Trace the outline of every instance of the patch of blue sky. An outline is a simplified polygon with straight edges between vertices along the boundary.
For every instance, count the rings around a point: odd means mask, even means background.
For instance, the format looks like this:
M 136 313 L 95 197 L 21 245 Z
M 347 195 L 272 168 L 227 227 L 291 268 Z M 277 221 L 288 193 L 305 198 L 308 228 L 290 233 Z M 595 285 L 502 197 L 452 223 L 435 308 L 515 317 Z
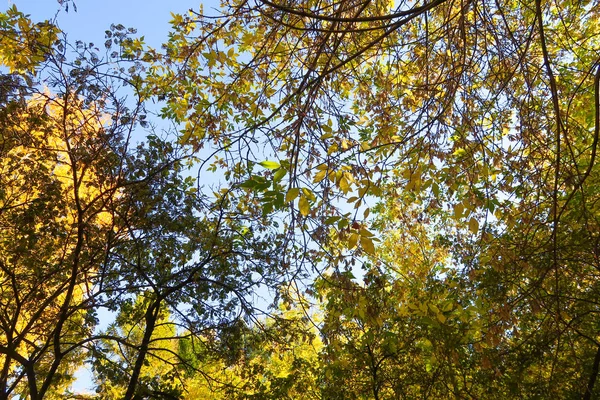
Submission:
M 160 0 L 133 1 L 113 0 L 105 0 L 101 2 L 86 0 L 75 0 L 77 12 L 70 0 L 68 13 L 57 1 L 49 0 L 6 0 L 5 7 L 8 8 L 14 4 L 21 11 L 32 16 L 33 21 L 54 20 L 68 36 L 69 41 L 81 40 L 87 43 L 91 42 L 100 45 L 104 42 L 105 31 L 110 29 L 110 24 L 119 24 L 137 29 L 139 36 L 144 36 L 146 42 L 151 46 L 159 47 L 166 39 L 170 26 L 169 22 L 172 18 L 171 13 L 186 13 L 190 8 L 197 10 L 200 4 L 198 0 L 183 0 L 168 2 Z

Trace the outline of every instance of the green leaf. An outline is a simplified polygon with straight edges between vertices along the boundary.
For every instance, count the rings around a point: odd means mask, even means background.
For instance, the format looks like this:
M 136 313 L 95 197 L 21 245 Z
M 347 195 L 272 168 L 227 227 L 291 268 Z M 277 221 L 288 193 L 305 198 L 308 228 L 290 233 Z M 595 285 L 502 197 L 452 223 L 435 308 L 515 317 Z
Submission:
M 240 186 L 240 187 L 252 189 L 256 187 L 258 183 L 251 178 L 246 181 L 241 183 Z
M 345 228 L 346 227 L 350 224 L 347 218 L 341 218 L 338 222 L 337 226 L 340 230 Z
M 273 181 L 276 182 L 280 182 L 285 175 L 287 174 L 287 170 L 283 169 L 279 169 L 274 173 L 273 177 Z
M 331 216 L 327 218 L 326 218 L 324 222 L 325 225 L 332 225 L 341 219 L 341 217 L 339 216 Z

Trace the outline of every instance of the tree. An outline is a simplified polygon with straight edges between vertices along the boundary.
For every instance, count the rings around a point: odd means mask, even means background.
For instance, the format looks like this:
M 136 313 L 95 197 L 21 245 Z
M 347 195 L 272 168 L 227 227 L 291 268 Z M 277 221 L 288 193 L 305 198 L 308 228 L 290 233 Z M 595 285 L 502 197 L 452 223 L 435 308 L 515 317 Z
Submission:
M 10 72 L 33 73 L 38 65 L 43 62 L 47 53 L 51 50 L 52 46 L 57 39 L 59 31 L 56 27 L 47 21 L 35 24 L 30 20 L 28 16 L 18 11 L 14 5 L 5 12 L 0 13 L 0 42 L 2 50 L 0 50 L 0 62 L 3 66 L 8 67 Z
M 267 1 L 226 2 L 215 18 L 198 13 L 173 18 L 173 31 L 164 54 L 152 49 L 139 49 L 139 56 L 155 63 L 148 70 L 146 94 L 160 93 L 168 102 L 164 115 L 187 124 L 183 139 L 200 148 L 214 141 L 227 156 L 220 165 L 233 171 L 231 185 L 246 185 L 261 197 L 266 210 L 287 210 L 286 228 L 291 239 L 314 240 L 317 251 L 309 254 L 311 266 L 343 268 L 351 265 L 351 256 L 374 253 L 374 233 L 361 220 L 368 212 L 368 200 L 381 197 L 383 203 L 416 204 L 416 223 L 440 228 L 453 245 L 454 267 L 471 280 L 466 289 L 496 314 L 479 314 L 487 343 L 484 352 L 506 366 L 504 389 L 523 395 L 593 397 L 598 368 L 596 334 L 587 329 L 596 324 L 596 241 L 596 153 L 599 133 L 598 12 L 590 3 L 542 2 L 532 4 L 437 1 L 419 3 Z M 254 171 L 263 154 L 270 159 L 268 172 Z M 525 369 L 521 357 L 538 360 Z M 535 383 L 520 377 L 535 372 Z
M 157 382 L 145 378 L 146 364 L 158 360 L 172 368 L 174 378 L 179 378 L 180 369 L 194 368 L 187 359 L 179 355 L 171 346 L 181 340 L 193 340 L 197 348 L 212 349 L 222 330 L 226 332 L 245 320 L 251 321 L 258 311 L 248 300 L 259 285 L 271 286 L 279 280 L 279 236 L 264 228 L 262 215 L 254 216 L 243 202 L 224 191 L 207 195 L 193 185 L 194 180 L 181 174 L 185 159 L 176 157 L 171 144 L 150 134 L 148 146 L 139 146 L 139 154 L 125 170 L 126 181 L 131 183 L 122 191 L 124 201 L 118 210 L 117 225 L 122 228 L 123 235 L 115 240 L 110 251 L 106 272 L 107 304 L 114 310 L 121 310 L 122 318 L 104 334 L 97 336 L 109 345 L 103 344 L 94 350 L 99 381 L 103 381 L 109 372 L 124 388 L 116 397 L 145 398 L 149 396 L 176 396 L 152 387 L 168 377 L 157 377 Z M 165 322 L 164 312 L 171 314 L 170 321 Z M 118 361 L 114 363 L 115 351 Z
M 325 315 L 322 330 L 323 340 L 326 345 L 322 354 L 323 398 L 336 398 L 460 398 L 472 395 L 475 382 L 465 383 L 463 378 L 473 374 L 473 353 L 469 348 L 476 339 L 476 326 L 480 311 L 471 304 L 469 294 L 456 289 L 464 287 L 463 278 L 449 267 L 447 249 L 421 227 L 409 227 L 396 223 L 384 231 L 386 239 L 375 256 L 363 266 L 361 283 L 350 273 L 334 272 L 317 283 L 317 291 L 322 296 Z
M 193 389 L 212 391 L 197 381 L 199 374 L 241 396 L 298 395 L 303 380 L 280 379 L 281 364 L 259 349 L 288 354 L 257 339 L 261 321 L 248 300 L 259 286 L 269 286 L 277 302 L 291 304 L 323 297 L 324 320 L 316 324 L 324 344 L 319 363 L 306 356 L 319 370 L 304 376 L 322 397 L 373 398 L 402 397 L 543 398 L 596 398 L 600 356 L 598 336 L 598 193 L 596 160 L 600 125 L 600 26 L 593 2 L 485 2 L 293 1 L 225 1 L 216 16 L 174 14 L 171 33 L 162 50 L 151 49 L 119 25 L 107 34 L 107 55 L 100 57 L 91 45 L 76 44 L 77 58 L 68 64 L 65 42 L 49 47 L 58 30 L 48 24 L 34 24 L 14 9 L 2 15 L 0 59 L 22 78 L 4 77 L 3 81 L 22 88 L 0 92 L 8 140 L 3 138 L 2 168 L 6 170 L 0 218 L 9 229 L 3 239 L 3 285 L 3 382 L 5 393 L 28 393 L 34 398 L 62 391 L 58 377 L 86 358 L 96 369 L 122 397 L 178 396 L 190 374 Z M 143 100 L 165 102 L 160 114 L 174 124 L 175 136 L 154 132 L 137 148 L 128 141 L 130 132 L 144 124 Z M 111 77 L 132 87 L 138 98 L 128 110 L 105 81 Z M 218 188 L 203 187 L 186 173 L 187 163 L 223 179 Z M 102 307 L 121 314 L 107 332 L 95 332 L 93 313 Z M 145 364 L 162 360 L 165 373 L 181 379 L 181 385 L 151 378 Z M 45 106 L 34 110 L 41 98 L 29 95 L 41 76 L 57 95 L 40 94 Z M 37 170 L 28 181 L 12 171 L 24 160 Z M 257 381 L 239 372 L 240 364 L 261 372 Z M 72 140 L 78 121 L 89 124 L 89 131 Z M 43 285 L 34 283 L 40 265 L 48 265 Z M 52 321 L 50 336 L 36 328 L 38 321 Z M 302 288 L 304 295 L 292 296 L 288 287 Z M 347 383 L 343 391 L 332 385 L 335 379 Z M 69 164 L 50 154 L 66 154 Z M 73 178 L 59 177 L 65 167 Z M 23 331 L 17 320 L 30 320 Z
M 0 261 L 2 281 L 2 391 L 5 395 L 18 390 L 27 391 L 32 398 L 42 398 L 53 387 L 69 380 L 74 368 L 73 360 L 81 360 L 81 349 L 72 345 L 90 334 L 95 320 L 90 308 L 94 300 L 94 283 L 90 276 L 96 274 L 105 254 L 105 243 L 100 239 L 112 229 L 112 216 L 106 209 L 115 193 L 115 182 L 101 170 L 110 166 L 112 131 L 104 132 L 105 116 L 96 106 L 85 107 L 78 98 L 70 98 L 71 92 L 60 96 L 40 93 L 27 100 L 24 107 L 10 102 L 4 109 L 1 167 L 2 171 L 2 240 Z M 23 378 L 27 379 L 27 388 L 19 389 Z
M 294 399 L 298 398 L 309 399 L 321 399 L 319 354 L 322 344 L 313 321 L 306 317 L 304 309 L 280 310 L 265 321 L 252 327 L 244 326 L 234 335 L 221 335 L 221 350 L 208 354 L 196 353 L 201 356 L 196 358 L 197 363 L 202 364 L 202 374 L 191 374 L 186 381 L 187 392 L 185 398 L 193 399 L 201 397 L 219 399 Z
M 139 374 L 135 381 L 140 387 L 144 394 L 149 397 L 178 398 L 181 393 L 176 366 L 179 362 L 177 355 L 178 347 L 178 340 L 176 330 L 176 325 L 170 318 L 168 310 L 164 307 L 158 312 L 155 320 L 151 322 L 151 326 L 144 326 L 146 320 L 142 317 L 148 308 L 147 304 L 152 297 L 142 294 L 132 303 L 123 303 L 115 321 L 107 330 L 107 340 L 99 344 L 95 350 L 94 368 L 96 373 L 97 383 L 97 391 L 102 394 L 102 398 L 118 399 L 123 398 L 126 393 L 134 369 L 145 340 L 149 341 L 149 348 L 144 356 L 144 361 L 139 368 Z M 150 339 L 145 339 L 146 333 L 150 331 Z
M 183 361 L 172 348 L 184 328 L 188 337 L 228 328 L 242 318 L 252 319 L 255 309 L 247 300 L 258 285 L 276 286 L 279 274 L 278 233 L 266 229 L 268 218 L 225 190 L 205 191 L 184 171 L 195 161 L 182 146 L 172 142 L 168 132 L 161 138 L 147 121 L 144 106 L 135 95 L 132 102 L 120 97 L 119 89 L 136 84 L 129 71 L 140 67 L 120 57 L 125 46 L 136 42 L 128 37 L 133 31 L 115 25 L 110 32 L 106 55 L 100 57 L 98 48 L 78 42 L 73 46 L 62 39 L 43 49 L 44 58 L 32 58 L 30 66 L 2 79 L 16 88 L 3 93 L 2 173 L 0 262 L 2 285 L 0 351 L 2 396 L 28 396 L 33 399 L 65 395 L 75 370 L 85 362 L 95 365 L 100 376 L 121 374 L 116 386 L 123 398 L 141 398 L 158 393 L 167 395 L 172 385 L 163 393 L 164 382 L 148 379 L 146 363 L 155 359 L 171 364 L 175 377 Z M 106 332 L 99 331 L 97 314 L 103 310 L 118 312 L 123 316 Z M 146 128 L 146 144 L 134 145 L 132 135 Z M 164 313 L 172 314 L 171 328 L 165 330 Z M 44 83 L 49 90 L 37 89 Z M 120 356 L 124 362 L 114 362 Z
M 503 198 L 515 196 L 519 185 L 538 188 L 534 193 L 549 197 L 557 210 L 563 182 L 584 175 L 586 160 L 595 152 L 587 144 L 578 149 L 563 131 L 580 136 L 594 126 L 589 113 L 574 110 L 590 102 L 597 44 L 596 13 L 586 11 L 584 4 L 554 8 L 539 3 L 534 11 L 516 4 L 487 4 L 440 1 L 392 6 L 389 2 L 244 2 L 225 2 L 220 14 L 213 18 L 197 12 L 174 17 L 173 30 L 164 55 L 153 49 L 136 48 L 132 53 L 153 63 L 144 76 L 146 95 L 158 94 L 168 102 L 162 114 L 186 125 L 183 139 L 201 149 L 213 141 L 224 155 L 217 165 L 234 172 L 228 174 L 233 185 L 247 185 L 260 195 L 265 211 L 288 210 L 287 227 L 298 228 L 320 244 L 335 236 L 318 226 L 333 227 L 347 248 L 365 244 L 368 253 L 373 245 L 369 235 L 345 235 L 346 229 L 367 210 L 369 198 L 382 196 L 380 187 L 392 181 L 411 191 L 421 192 L 438 207 L 454 206 L 456 218 L 478 229 L 480 220 L 495 213 Z M 275 159 L 263 173 L 254 166 L 268 157 Z M 565 78 L 558 86 L 554 71 L 560 71 Z M 360 213 L 338 208 L 343 204 L 356 208 Z M 558 211 L 551 224 L 559 225 Z M 515 177 L 515 171 L 528 171 Z M 571 35 L 573 29 L 582 34 Z
M 2 48 L 12 53 L 1 60 L 15 72 L 10 75 L 3 75 L 2 122 L 0 217 L 2 228 L 0 251 L 2 290 L 0 344 L 2 351 L 0 385 L 2 396 L 28 395 L 33 399 L 58 396 L 69 386 L 74 372 L 87 356 L 85 344 L 97 321 L 95 316 L 103 288 L 98 286 L 110 243 L 108 239 L 114 230 L 114 204 L 123 185 L 120 174 L 127 149 L 127 141 L 139 110 L 128 111 L 112 90 L 120 83 L 100 73 L 102 65 L 92 49 L 77 43 L 77 59 L 72 65 L 65 60 L 66 42 L 56 40 L 58 29 L 46 23 L 34 25 L 13 7 L 3 17 L 3 40 L 19 44 Z M 50 90 L 38 87 L 38 79 L 42 79 Z M 24 32 L 13 31 L 15 25 Z

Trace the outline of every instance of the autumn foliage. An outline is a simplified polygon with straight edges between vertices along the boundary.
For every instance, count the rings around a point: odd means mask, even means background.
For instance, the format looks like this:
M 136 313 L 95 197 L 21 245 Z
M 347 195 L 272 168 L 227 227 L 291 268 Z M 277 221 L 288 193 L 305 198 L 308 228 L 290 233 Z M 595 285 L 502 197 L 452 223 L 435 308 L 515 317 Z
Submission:
M 536 1 L 532 3 L 437 0 L 424 2 L 285 0 L 224 1 L 209 16 L 201 8 L 171 15 L 171 31 L 161 47 L 151 47 L 129 27 L 111 25 L 103 46 L 66 41 L 57 25 L 33 21 L 13 7 L 0 14 L 0 253 L 0 398 L 195 399 L 432 399 L 597 398 L 599 370 L 600 176 L 596 171 L 600 123 L 600 9 L 594 2 Z M 75 373 L 85 367 L 92 371 L 95 394 L 71 393 Z

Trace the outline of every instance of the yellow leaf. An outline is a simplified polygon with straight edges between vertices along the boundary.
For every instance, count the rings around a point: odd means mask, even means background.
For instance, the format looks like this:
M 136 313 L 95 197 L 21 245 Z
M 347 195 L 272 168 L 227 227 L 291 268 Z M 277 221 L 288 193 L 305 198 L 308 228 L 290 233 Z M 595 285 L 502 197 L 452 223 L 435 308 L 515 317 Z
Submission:
M 300 191 L 299 188 L 290 188 L 286 194 L 285 201 L 287 203 L 288 203 L 294 200 L 298 197 Z
M 359 237 L 360 236 L 356 233 L 351 233 L 348 240 L 348 248 L 350 249 L 354 248 L 357 244 Z
M 472 217 L 469 222 L 469 229 L 473 234 L 477 234 L 479 229 L 479 224 L 477 220 L 473 217 Z
M 459 204 L 454 205 L 454 218 L 456 219 L 460 219 L 462 216 L 464 211 L 464 207 L 462 203 L 457 203 Z
M 276 169 L 280 167 L 280 165 L 278 162 L 274 161 L 267 160 L 259 163 L 261 166 L 267 169 L 272 170 Z
M 375 249 L 374 244 L 371 238 L 363 236 L 361 236 L 360 239 L 361 245 L 364 250 L 369 254 L 373 254 L 375 253 Z
M 374 234 L 365 228 L 362 228 L 360 231 L 361 236 L 370 238 L 374 237 Z
M 314 194 L 310 189 L 306 188 L 302 188 L 302 191 L 305 197 L 310 200 L 315 202 L 316 198 Z
M 347 193 L 348 192 L 350 188 L 349 183 L 344 175 L 343 175 L 340 180 L 339 185 L 340 189 L 345 193 Z
M 281 181 L 286 174 L 288 172 L 284 169 L 278 169 L 273 175 L 273 180 L 274 182 L 278 182 Z
M 315 174 L 313 181 L 314 183 L 318 183 L 322 181 L 326 176 L 327 175 L 327 171 L 326 170 L 322 170 Z
M 437 313 L 436 316 L 437 318 L 440 323 L 444 323 L 446 321 L 446 317 L 441 313 Z
M 308 200 L 306 197 L 301 197 L 299 201 L 299 210 L 302 216 L 306 216 L 309 214 L 310 208 Z
M 411 189 L 419 190 L 421 186 L 421 177 L 420 173 L 415 172 L 415 173 L 411 175 L 409 181 L 406 186 L 407 191 L 408 190 L 413 190 Z

